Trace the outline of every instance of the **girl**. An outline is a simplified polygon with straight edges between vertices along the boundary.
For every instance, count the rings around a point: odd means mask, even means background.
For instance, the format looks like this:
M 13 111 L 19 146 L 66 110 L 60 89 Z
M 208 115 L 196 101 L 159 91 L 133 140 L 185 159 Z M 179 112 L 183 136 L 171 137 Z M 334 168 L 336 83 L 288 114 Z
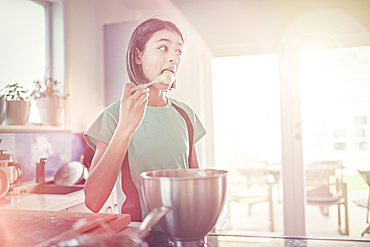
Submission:
M 192 108 L 183 103 L 166 96 L 167 91 L 176 87 L 176 81 L 172 84 L 157 83 L 147 88 L 138 90 L 131 94 L 129 90 L 137 84 L 143 84 L 154 80 L 165 71 L 170 71 L 176 77 L 180 71 L 184 38 L 177 26 L 170 22 L 157 19 L 150 19 L 140 24 L 134 31 L 130 40 L 126 58 L 127 70 L 131 83 L 127 83 L 124 87 L 121 99 L 106 108 L 91 125 L 84 135 L 85 140 L 95 151 L 88 178 L 85 185 L 85 205 L 94 212 L 98 212 L 109 196 L 116 183 L 116 187 L 118 207 L 121 213 L 131 214 L 131 221 L 141 221 L 147 213 L 141 193 L 141 180 L 140 173 L 146 171 L 165 169 L 199 168 L 195 145 L 206 133 L 202 124 Z

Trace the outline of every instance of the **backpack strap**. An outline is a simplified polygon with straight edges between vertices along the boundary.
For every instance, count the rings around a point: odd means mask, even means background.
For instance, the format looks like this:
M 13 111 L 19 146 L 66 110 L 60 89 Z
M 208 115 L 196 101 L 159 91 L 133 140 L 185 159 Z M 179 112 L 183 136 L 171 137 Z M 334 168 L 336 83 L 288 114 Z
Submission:
M 189 152 L 188 163 L 190 169 L 190 167 L 192 157 L 192 153 L 193 141 L 194 131 L 193 126 L 188 115 L 187 114 L 183 109 L 172 103 L 172 105 L 179 113 L 184 119 L 186 123 L 188 131 L 189 141 Z
M 126 196 L 126 199 L 122 206 L 121 213 L 124 214 L 130 214 L 131 218 L 131 221 L 136 221 L 141 222 L 142 220 L 142 212 L 140 203 L 139 194 L 135 185 L 132 179 L 129 166 L 128 157 L 128 153 L 127 151 L 122 165 L 121 168 L 122 177 L 121 182 L 121 186 L 123 191 Z

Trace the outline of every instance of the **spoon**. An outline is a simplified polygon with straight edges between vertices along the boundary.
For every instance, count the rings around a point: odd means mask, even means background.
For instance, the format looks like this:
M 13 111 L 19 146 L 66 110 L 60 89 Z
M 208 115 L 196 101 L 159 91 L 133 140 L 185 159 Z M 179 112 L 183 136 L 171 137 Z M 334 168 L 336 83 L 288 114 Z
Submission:
M 135 91 L 139 89 L 148 87 L 156 83 L 163 83 L 169 85 L 174 82 L 175 78 L 173 73 L 170 71 L 166 70 L 154 80 L 151 82 L 146 83 L 138 85 L 133 87 L 130 92 L 131 94 L 135 92 Z

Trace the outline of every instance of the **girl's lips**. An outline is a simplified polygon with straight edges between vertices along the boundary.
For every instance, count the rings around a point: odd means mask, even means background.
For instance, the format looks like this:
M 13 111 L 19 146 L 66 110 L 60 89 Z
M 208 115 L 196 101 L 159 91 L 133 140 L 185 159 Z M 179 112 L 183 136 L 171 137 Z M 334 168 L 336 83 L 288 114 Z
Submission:
M 170 69 L 165 69 L 163 70 L 162 70 L 161 74 L 162 74 L 166 71 L 172 72 L 174 75 L 174 71 Z

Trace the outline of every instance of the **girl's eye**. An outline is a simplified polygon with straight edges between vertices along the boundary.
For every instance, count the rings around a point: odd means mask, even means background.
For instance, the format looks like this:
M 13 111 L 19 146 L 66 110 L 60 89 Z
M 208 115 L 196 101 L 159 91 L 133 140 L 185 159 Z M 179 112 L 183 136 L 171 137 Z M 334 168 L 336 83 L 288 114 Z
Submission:
M 165 46 L 162 46 L 158 48 L 163 51 L 167 51 L 169 49 Z
M 176 53 L 179 57 L 180 56 L 182 55 L 182 50 L 177 50 Z

